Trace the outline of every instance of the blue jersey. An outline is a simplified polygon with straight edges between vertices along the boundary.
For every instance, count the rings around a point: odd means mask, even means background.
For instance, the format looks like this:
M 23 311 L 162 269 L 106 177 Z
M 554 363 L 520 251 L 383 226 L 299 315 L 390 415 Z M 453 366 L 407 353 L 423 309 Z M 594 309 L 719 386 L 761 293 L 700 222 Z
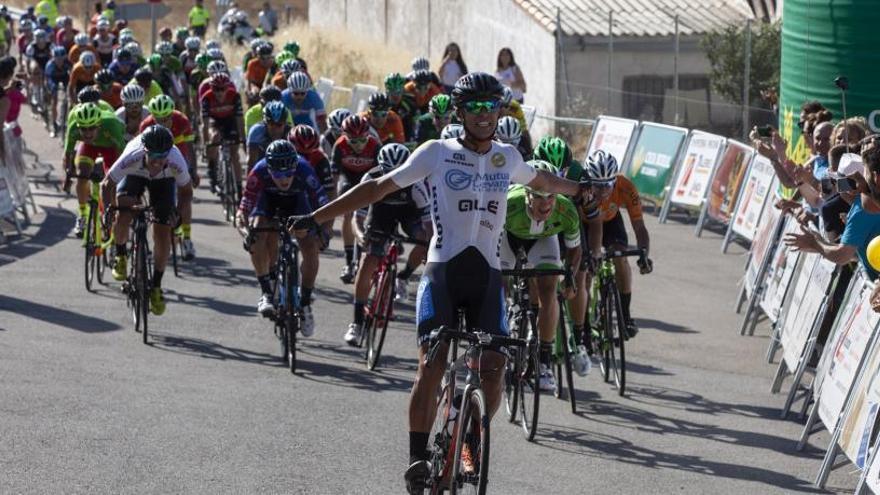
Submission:
M 325 115 L 325 109 L 323 101 L 314 89 L 309 89 L 303 102 L 300 106 L 295 105 L 292 94 L 291 89 L 285 89 L 282 93 L 282 101 L 291 113 L 295 125 L 303 124 L 308 125 L 319 131 L 317 124 L 317 115 Z
M 136 70 L 140 68 L 140 65 L 136 62 L 121 63 L 117 60 L 115 60 L 109 65 L 108 69 L 111 73 L 115 82 L 119 82 L 120 84 L 125 85 L 129 83 L 133 77 Z M 129 68 L 128 72 L 124 73 L 120 70 L 120 65 L 127 65 Z
M 271 142 L 275 140 L 269 136 L 267 125 L 262 120 L 256 124 L 252 126 L 248 132 L 246 143 L 248 150 L 255 149 L 259 150 L 260 158 L 264 156 L 266 149 Z M 281 139 L 288 135 L 290 127 L 285 125 L 285 129 Z
M 251 214 L 258 204 L 263 202 L 263 198 L 268 197 L 282 198 L 295 203 L 295 210 L 301 214 L 307 214 L 324 205 L 329 201 L 313 169 L 304 158 L 300 156 L 291 186 L 285 190 L 280 189 L 272 178 L 267 163 L 265 159 L 259 160 L 248 174 L 246 186 L 241 198 L 240 210 L 247 215 Z
M 69 80 L 70 72 L 72 69 L 72 63 L 64 56 L 59 63 L 56 58 L 49 59 L 44 68 L 44 73 L 46 77 L 56 83 L 67 83 Z

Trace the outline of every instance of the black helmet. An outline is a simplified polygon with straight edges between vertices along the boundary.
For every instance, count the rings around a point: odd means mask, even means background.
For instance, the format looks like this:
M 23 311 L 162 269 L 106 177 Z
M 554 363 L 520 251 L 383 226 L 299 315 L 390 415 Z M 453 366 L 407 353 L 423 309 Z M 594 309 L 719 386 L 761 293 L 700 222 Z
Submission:
M 95 81 L 99 84 L 104 85 L 113 84 L 113 74 L 107 69 L 100 69 L 95 75 Z
M 151 154 L 164 154 L 169 152 L 173 145 L 173 136 L 170 130 L 163 126 L 157 124 L 149 127 L 142 133 L 141 138 L 144 149 Z
M 291 142 L 285 139 L 274 140 L 267 148 L 265 156 L 268 167 L 271 171 L 282 171 L 295 169 L 299 158 L 294 146 Z
M 384 93 L 375 93 L 370 96 L 368 100 L 368 106 L 371 111 L 383 111 L 389 109 L 389 101 L 387 97 Z
M 278 87 L 273 85 L 269 85 L 261 89 L 259 96 L 260 100 L 265 103 L 272 101 L 280 101 L 282 95 L 281 91 Z
M 123 61 L 127 62 L 132 60 L 132 55 L 131 51 L 127 48 L 121 48 L 117 49 L 115 56 L 116 60 Z
M 452 92 L 452 97 L 453 103 L 457 108 L 468 101 L 479 100 L 500 100 L 503 92 L 503 87 L 495 77 L 485 72 L 471 72 L 461 77 L 456 83 Z
M 134 74 L 134 78 L 137 82 L 139 84 L 143 86 L 148 85 L 152 82 L 153 78 L 153 74 L 151 70 L 147 67 L 140 67 Z
M 79 91 L 77 95 L 77 103 L 97 103 L 101 98 L 100 91 L 92 86 L 88 86 Z
M 424 86 L 429 84 L 433 81 L 433 77 L 430 71 L 424 70 L 415 71 L 412 77 L 413 82 L 418 86 Z
M 273 49 L 272 45 L 271 45 L 267 43 L 263 43 L 257 47 L 256 52 L 258 56 L 270 56 L 272 53 Z

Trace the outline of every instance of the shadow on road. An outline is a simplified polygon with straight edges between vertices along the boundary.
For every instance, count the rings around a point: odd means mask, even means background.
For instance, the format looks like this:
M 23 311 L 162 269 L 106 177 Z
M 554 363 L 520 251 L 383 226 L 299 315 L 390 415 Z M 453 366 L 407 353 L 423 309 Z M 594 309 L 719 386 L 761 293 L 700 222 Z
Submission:
M 177 293 L 171 290 L 166 290 L 166 299 L 169 294 L 176 294 L 178 303 L 208 309 L 223 314 L 233 316 L 251 316 L 255 314 L 254 307 L 230 302 L 212 297 L 193 296 L 189 294 Z
M 75 217 L 73 213 L 65 209 L 54 207 L 43 207 L 46 214 L 36 233 L 31 236 L 26 234 L 23 239 L 0 246 L 0 267 L 38 253 L 64 240 L 73 227 Z
M 297 373 L 305 379 L 325 384 L 376 392 L 396 391 L 401 392 L 409 391 L 412 386 L 412 379 L 402 379 L 387 373 L 368 372 L 364 367 L 350 367 L 346 364 L 340 365 L 326 362 L 306 361 L 299 361 Z
M 209 359 L 224 361 L 230 360 L 275 367 L 286 367 L 284 363 L 279 356 L 251 351 L 222 345 L 218 343 L 200 339 L 151 333 L 151 340 L 148 345 L 159 350 L 189 355 Z
M 650 329 L 673 333 L 681 333 L 690 334 L 699 333 L 698 331 L 673 323 L 666 322 L 648 318 L 637 317 L 635 319 L 639 327 L 643 329 Z
M 5 295 L 0 294 L 0 314 L 4 311 L 19 314 L 28 318 L 40 320 L 51 324 L 86 333 L 96 333 L 120 330 L 122 327 L 116 323 L 67 310 Z
M 188 263 L 184 263 L 184 269 L 195 277 L 207 280 L 210 284 L 227 287 L 232 287 L 244 285 L 253 286 L 258 285 L 252 269 L 238 268 L 233 268 L 229 262 L 221 259 L 206 257 L 198 257 L 194 262 Z

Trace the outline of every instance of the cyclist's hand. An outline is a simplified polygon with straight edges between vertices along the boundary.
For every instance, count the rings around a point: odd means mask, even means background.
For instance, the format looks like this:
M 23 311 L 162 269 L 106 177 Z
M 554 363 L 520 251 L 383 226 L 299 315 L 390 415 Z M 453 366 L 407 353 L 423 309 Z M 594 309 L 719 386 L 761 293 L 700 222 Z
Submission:
M 309 214 L 310 215 L 295 216 L 289 219 L 287 225 L 288 231 L 298 238 L 302 238 L 306 237 L 309 231 L 317 228 L 318 226 L 314 219 L 313 215 Z
M 653 263 L 651 259 L 647 257 L 641 258 L 637 261 L 638 267 L 639 265 L 640 273 L 643 275 L 651 273 L 653 270 Z
M 576 285 L 573 277 L 570 273 L 564 276 L 562 293 L 563 297 L 567 300 L 572 300 L 576 295 Z
M 587 272 L 591 276 L 595 274 L 600 264 L 600 259 L 592 256 L 587 256 L 586 259 L 585 265 Z
M 241 230 L 247 228 L 247 220 L 243 211 L 239 209 L 236 214 L 235 224 L 237 228 Z

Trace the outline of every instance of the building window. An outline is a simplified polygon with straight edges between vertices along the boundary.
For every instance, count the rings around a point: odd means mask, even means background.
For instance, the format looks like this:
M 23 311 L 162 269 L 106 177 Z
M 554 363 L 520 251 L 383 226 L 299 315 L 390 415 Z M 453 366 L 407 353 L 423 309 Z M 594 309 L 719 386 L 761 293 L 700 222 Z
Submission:
M 672 76 L 661 76 L 644 75 L 624 77 L 623 82 L 622 108 L 624 117 L 655 122 L 670 123 L 675 122 L 675 106 Z M 679 75 L 679 124 L 691 127 L 708 126 L 711 121 L 711 110 L 709 88 L 709 79 L 707 75 Z

